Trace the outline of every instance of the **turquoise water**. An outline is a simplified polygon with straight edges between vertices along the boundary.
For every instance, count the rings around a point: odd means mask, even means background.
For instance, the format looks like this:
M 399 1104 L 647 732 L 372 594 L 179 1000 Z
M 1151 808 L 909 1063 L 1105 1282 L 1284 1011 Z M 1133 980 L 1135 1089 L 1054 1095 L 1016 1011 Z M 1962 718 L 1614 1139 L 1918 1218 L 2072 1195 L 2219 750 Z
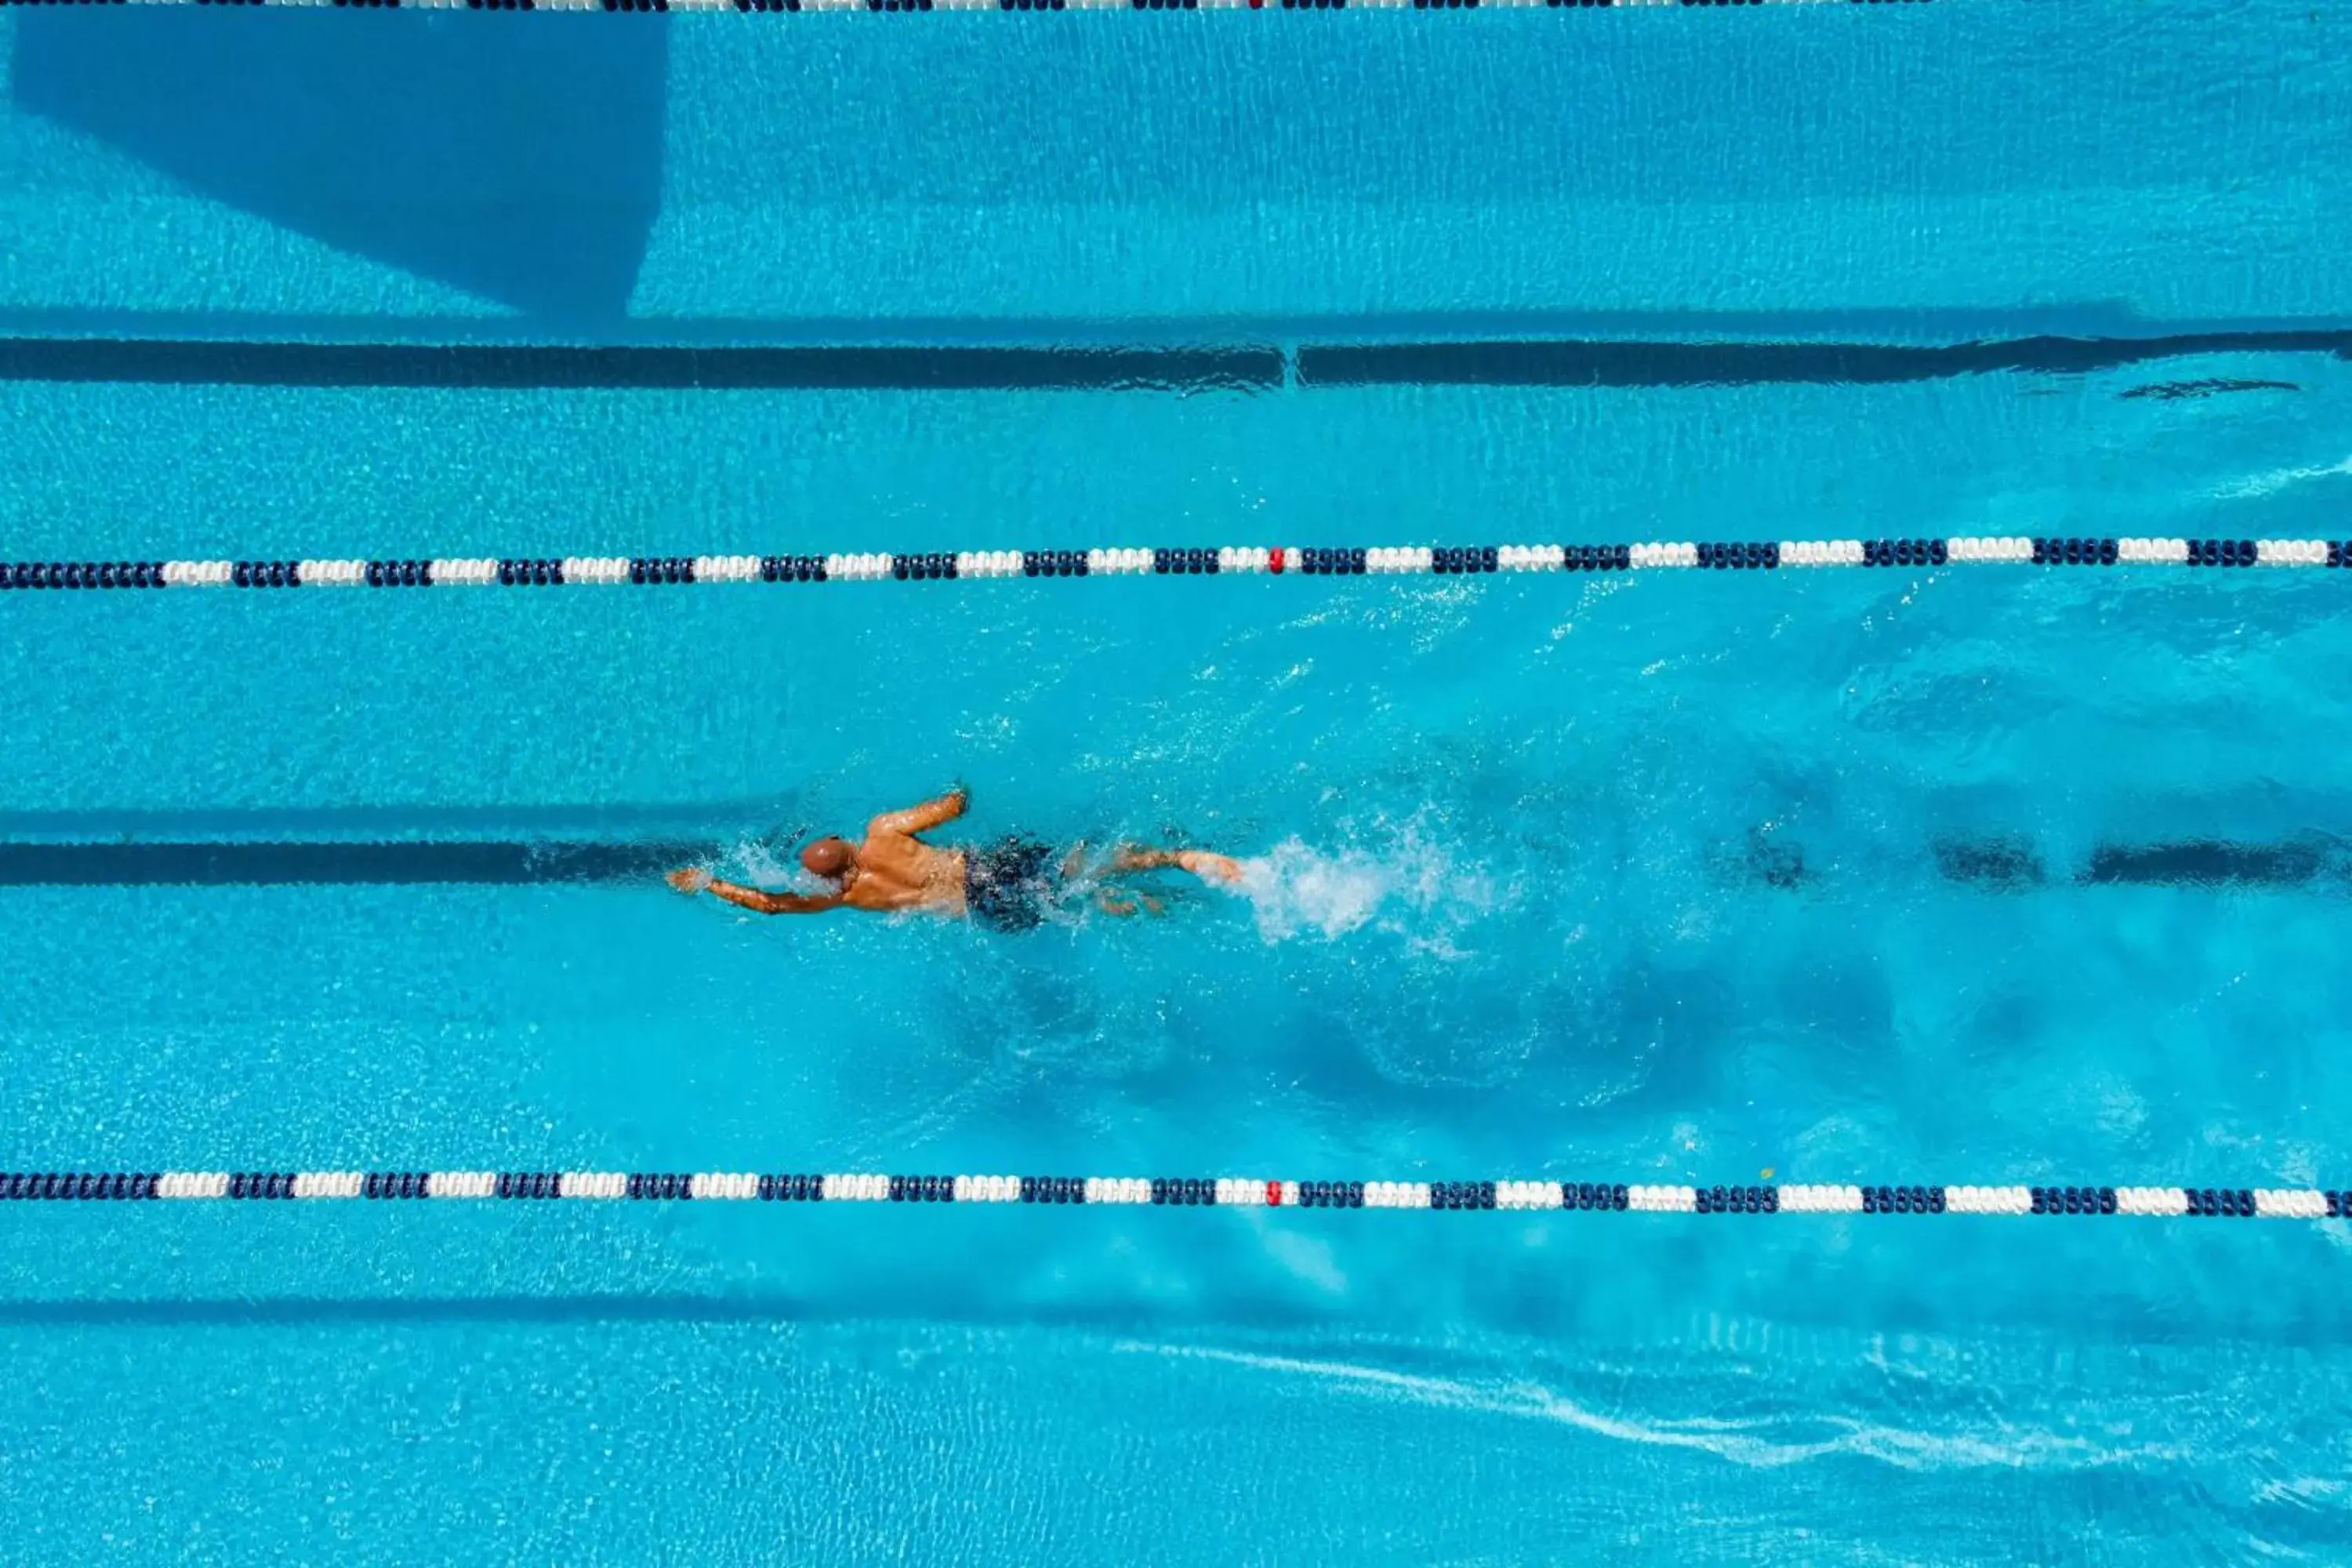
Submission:
M 743 920 L 654 885 L 0 887 L 0 1167 L 1058 1171 L 1126 1174 L 2308 1184 L 2346 1181 L 2344 586 L 2339 574 L 1977 572 L 1088 583 L 497 595 L 14 595 L 0 603 L 0 837 L 684 839 L 756 874 L 801 835 L 966 781 L 974 835 L 1189 836 L 1265 861 L 1269 891 L 1011 939 L 942 925 Z M 2347 1529 L 2343 1227 L 691 1205 L 14 1205 L 0 1220 L 0 1481 L 15 1561 L 2229 1561 L 2336 1559 Z M 1898 343 L 2346 327 L 2344 19 L 2307 5 L 1953 4 L 1643 15 L 690 18 L 16 14 L 0 21 L 13 105 L 0 122 L 0 335 L 758 343 L 1297 343 L 1504 337 Z M 459 388 L 0 381 L 0 557 L 329 557 L 2047 533 L 2339 537 L 2352 486 L 2352 372 L 2320 352 L 2179 355 L 2088 372 L 1593 386 L 1277 384 L 1245 390 Z M 2306 847 L 2323 869 L 2290 885 L 2081 881 L 2101 847 L 2193 840 Z M 1952 847 L 1995 841 L 2042 867 L 2029 886 L 1956 878 Z

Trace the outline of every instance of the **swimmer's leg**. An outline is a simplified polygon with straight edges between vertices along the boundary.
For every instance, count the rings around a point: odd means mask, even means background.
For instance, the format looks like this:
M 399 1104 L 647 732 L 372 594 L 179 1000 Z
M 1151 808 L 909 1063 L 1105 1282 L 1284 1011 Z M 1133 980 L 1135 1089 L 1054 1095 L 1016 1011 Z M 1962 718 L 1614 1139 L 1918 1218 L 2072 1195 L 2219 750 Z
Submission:
M 1244 874 L 1240 862 L 1231 857 L 1205 850 L 1157 848 L 1134 845 L 1122 845 L 1115 851 L 1106 868 L 1115 871 L 1181 868 L 1212 886 L 1227 887 L 1239 883 Z

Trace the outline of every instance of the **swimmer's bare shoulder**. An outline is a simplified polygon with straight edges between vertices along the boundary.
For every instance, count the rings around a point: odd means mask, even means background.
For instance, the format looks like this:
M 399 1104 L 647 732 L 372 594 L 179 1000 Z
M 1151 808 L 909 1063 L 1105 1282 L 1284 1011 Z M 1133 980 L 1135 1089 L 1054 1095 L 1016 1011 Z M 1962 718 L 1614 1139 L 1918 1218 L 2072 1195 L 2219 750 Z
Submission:
M 961 817 L 968 807 L 968 793 L 960 785 L 937 797 L 871 819 L 858 858 L 863 874 L 848 893 L 856 907 L 878 912 L 921 910 L 953 916 L 963 913 L 965 855 L 960 850 L 931 846 L 918 837 Z

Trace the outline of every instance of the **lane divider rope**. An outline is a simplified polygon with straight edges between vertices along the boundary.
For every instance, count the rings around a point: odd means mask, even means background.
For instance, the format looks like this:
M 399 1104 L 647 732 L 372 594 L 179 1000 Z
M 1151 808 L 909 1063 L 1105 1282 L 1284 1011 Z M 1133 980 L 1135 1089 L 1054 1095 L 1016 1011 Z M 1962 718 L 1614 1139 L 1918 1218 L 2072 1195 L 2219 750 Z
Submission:
M 603 12 L 640 14 L 704 12 L 775 13 L 829 12 L 909 13 L 939 11 L 1190 10 L 1333 10 L 1351 8 L 1453 10 L 1507 8 L 1599 9 L 1781 5 L 1837 3 L 1911 4 L 1918 0 L 74 0 L 112 5 L 214 5 L 239 7 Z M 0 6 L 57 4 L 58 0 L 0 0 Z
M 2352 563 L 2352 541 L 2305 539 L 2227 540 L 2049 536 L 1762 542 L 1349 547 L 1112 548 L 910 553 L 301 560 L 59 561 L 0 563 L 0 591 L 184 588 L 590 586 L 710 584 L 793 584 L 1153 575 L 1470 575 L 1501 573 L 2037 565 L 2087 568 L 2130 566 L 2341 568 Z
M 182 1172 L 154 1173 L 14 1173 L 0 1174 L 0 1201 L 444 1200 L 737 1201 L 1272 1207 L 1438 1211 L 1545 1211 L 1717 1215 L 1840 1214 L 1908 1215 L 2229 1217 L 2316 1220 L 2352 1217 L 2352 1190 L 2142 1186 L 1780 1184 L 1716 1186 L 1516 1180 L 1425 1182 L 847 1173 L 545 1172 Z

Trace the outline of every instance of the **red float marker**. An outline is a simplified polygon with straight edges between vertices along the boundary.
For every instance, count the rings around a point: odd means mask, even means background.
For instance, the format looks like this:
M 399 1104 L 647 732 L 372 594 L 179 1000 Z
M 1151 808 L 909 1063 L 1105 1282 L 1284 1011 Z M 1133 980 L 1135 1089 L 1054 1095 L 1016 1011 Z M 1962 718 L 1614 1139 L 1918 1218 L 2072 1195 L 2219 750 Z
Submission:
M 1271 550 L 1269 559 L 1269 570 L 1272 574 L 1282 574 L 1285 568 L 1285 550 L 1277 547 Z
M 1270 1206 L 1280 1206 L 1283 1201 L 1283 1184 L 1279 1181 L 1270 1181 L 1265 1184 L 1265 1203 Z

